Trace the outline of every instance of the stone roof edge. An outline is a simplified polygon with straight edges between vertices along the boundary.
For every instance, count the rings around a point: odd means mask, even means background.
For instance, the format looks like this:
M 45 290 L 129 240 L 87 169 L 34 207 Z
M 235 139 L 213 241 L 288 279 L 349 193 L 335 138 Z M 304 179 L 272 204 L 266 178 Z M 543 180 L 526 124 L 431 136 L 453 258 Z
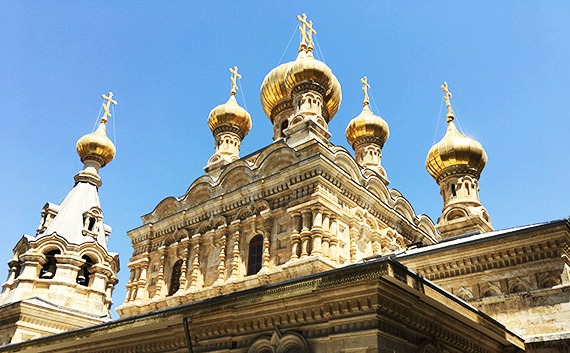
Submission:
M 317 290 L 327 289 L 351 283 L 366 281 L 383 276 L 389 275 L 389 266 L 393 266 L 420 281 L 426 286 L 460 305 L 464 308 L 482 317 L 487 321 L 523 341 L 522 338 L 491 317 L 477 309 L 391 258 L 381 258 L 371 261 L 354 264 L 324 272 L 228 294 L 151 312 L 102 323 L 87 327 L 0 347 L 0 351 L 21 352 L 32 349 L 37 345 L 46 346 L 51 342 L 67 338 L 73 341 L 78 337 L 87 338 L 93 333 L 104 334 L 104 331 L 115 331 L 124 326 L 141 326 L 148 322 L 152 322 L 169 317 L 196 315 L 205 314 L 220 310 L 240 307 L 265 300 L 276 300 L 294 295 L 300 295 L 312 293 Z
M 525 226 L 518 227 L 473 235 L 435 244 L 403 251 L 394 257 L 397 260 L 402 260 L 434 253 L 451 249 L 459 248 L 465 246 L 486 242 L 492 240 L 497 240 L 538 230 L 565 225 L 567 226 L 570 232 L 570 218 L 565 218 L 556 220 Z

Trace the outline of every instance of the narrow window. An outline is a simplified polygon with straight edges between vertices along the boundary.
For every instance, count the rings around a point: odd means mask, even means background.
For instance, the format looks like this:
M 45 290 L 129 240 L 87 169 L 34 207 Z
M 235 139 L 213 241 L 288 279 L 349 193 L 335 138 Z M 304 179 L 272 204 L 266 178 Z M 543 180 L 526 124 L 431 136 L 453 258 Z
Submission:
M 90 231 L 94 231 L 93 230 L 95 223 L 95 219 L 94 217 L 90 217 L 89 220 L 88 230 Z
M 281 137 L 284 137 L 284 130 L 287 129 L 288 125 L 288 120 L 284 120 L 281 125 Z
M 248 274 L 248 275 L 252 275 L 257 273 L 261 268 L 262 261 L 263 243 L 263 238 L 261 235 L 257 235 L 250 241 L 249 250 Z
M 172 271 L 171 281 L 169 291 L 169 296 L 173 295 L 175 293 L 179 290 L 180 286 L 180 279 L 182 267 L 182 260 L 178 260 L 174 265 Z
M 453 197 L 456 197 L 456 191 L 455 184 L 451 184 L 451 192 Z

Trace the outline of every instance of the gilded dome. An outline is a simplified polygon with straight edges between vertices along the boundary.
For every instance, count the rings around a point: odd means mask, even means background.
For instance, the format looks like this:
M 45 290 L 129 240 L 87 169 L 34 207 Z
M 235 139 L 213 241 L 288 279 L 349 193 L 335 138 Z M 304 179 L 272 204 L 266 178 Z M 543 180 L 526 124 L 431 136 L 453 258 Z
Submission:
M 85 158 L 91 155 L 99 156 L 104 162 L 103 166 L 111 162 L 114 158 L 116 153 L 116 149 L 113 143 L 106 135 L 106 123 L 102 121 L 98 128 L 95 132 L 86 135 L 79 139 L 76 146 L 77 152 L 83 162 Z
M 262 106 L 266 115 L 271 118 L 271 112 L 274 106 L 281 100 L 285 98 L 290 98 L 290 93 L 285 85 L 285 75 L 288 69 L 292 66 L 294 62 L 287 62 L 276 67 L 267 74 L 260 88 L 260 97 Z
M 331 120 L 338 110 L 341 100 L 341 91 L 340 84 L 328 66 L 324 63 L 314 58 L 311 51 L 307 52 L 301 51 L 296 61 L 291 66 L 286 73 L 284 82 L 288 92 L 291 92 L 292 88 L 298 83 L 305 81 L 313 81 L 317 82 L 324 87 L 325 93 L 323 98 L 329 112 L 329 114 L 327 122 Z
M 242 138 L 246 136 L 250 130 L 252 125 L 250 114 L 243 108 L 239 106 L 235 98 L 235 92 L 232 91 L 232 93 L 228 101 L 224 104 L 219 105 L 210 111 L 208 120 L 208 124 L 213 133 L 217 126 L 224 124 L 230 124 L 234 125 L 240 129 L 243 135 Z
M 461 134 L 457 130 L 453 122 L 453 116 L 448 116 L 448 129 L 443 139 L 431 147 L 426 160 L 426 169 L 434 179 L 437 179 L 446 168 L 453 166 L 466 165 L 474 168 L 480 173 L 486 165 L 487 159 L 487 154 L 480 143 Z
M 346 129 L 345 134 L 349 144 L 354 147 L 354 144 L 357 139 L 364 136 L 373 136 L 379 138 L 382 146 L 389 137 L 389 130 L 387 122 L 380 117 L 373 114 L 369 108 L 368 104 L 364 104 L 362 112 L 355 118 L 351 120 Z

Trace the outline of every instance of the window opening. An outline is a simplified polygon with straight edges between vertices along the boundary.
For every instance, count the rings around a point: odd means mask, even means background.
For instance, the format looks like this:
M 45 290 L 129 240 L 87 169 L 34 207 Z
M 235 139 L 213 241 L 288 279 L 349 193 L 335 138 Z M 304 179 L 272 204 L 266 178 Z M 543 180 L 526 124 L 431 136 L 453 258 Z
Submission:
M 175 293 L 179 290 L 180 286 L 180 281 L 182 266 L 182 260 L 178 260 L 174 265 L 172 270 L 171 283 L 170 282 L 169 296 L 173 295 Z
M 59 250 L 53 250 L 44 255 L 47 257 L 47 262 L 43 265 L 41 270 L 40 271 L 40 278 L 49 279 L 53 278 L 55 274 L 57 269 L 55 255 L 60 254 Z
M 284 137 L 284 130 L 288 128 L 288 120 L 284 120 L 281 125 L 281 137 Z
M 451 192 L 453 197 L 456 197 L 456 191 L 455 184 L 451 184 Z
M 81 256 L 83 257 L 81 258 L 85 260 L 85 262 L 81 267 L 78 273 L 78 275 L 76 279 L 76 283 L 83 286 L 87 286 L 89 285 L 90 277 L 91 277 L 90 270 L 93 264 L 93 261 L 87 255 Z
M 91 217 L 89 219 L 89 224 L 88 229 L 89 231 L 93 231 L 93 228 L 95 224 L 95 218 Z
M 249 250 L 248 274 L 249 275 L 253 275 L 260 271 L 262 262 L 263 242 L 263 238 L 261 235 L 257 235 L 250 241 Z

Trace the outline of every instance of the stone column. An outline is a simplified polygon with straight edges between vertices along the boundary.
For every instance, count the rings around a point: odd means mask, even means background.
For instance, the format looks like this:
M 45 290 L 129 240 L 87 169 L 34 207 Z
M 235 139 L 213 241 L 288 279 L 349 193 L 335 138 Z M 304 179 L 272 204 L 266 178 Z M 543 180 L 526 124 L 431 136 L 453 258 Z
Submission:
M 331 214 L 330 219 L 330 229 L 329 231 L 330 235 L 330 239 L 329 256 L 334 262 L 338 262 L 338 236 L 337 232 L 338 228 L 338 223 L 336 218 L 334 214 Z
M 300 247 L 301 239 L 299 234 L 301 229 L 301 221 L 302 223 L 301 213 L 295 212 L 291 214 L 292 219 L 292 223 L 291 240 L 292 251 L 291 260 L 299 259 Z
M 232 262 L 231 267 L 230 280 L 237 281 L 240 261 L 240 228 L 241 228 L 239 219 L 231 223 L 231 226 L 236 229 L 233 233 L 233 239 Z
M 310 245 L 309 243 L 311 239 L 310 229 L 311 225 L 311 219 L 312 215 L 310 210 L 302 210 L 302 229 L 300 233 L 301 241 L 301 258 L 307 257 L 310 253 Z
M 266 220 L 263 227 L 264 232 L 263 239 L 263 247 L 262 262 L 262 266 L 261 271 L 265 272 L 269 271 L 270 251 L 270 237 L 272 228 L 272 224 L 271 220 Z
M 140 270 L 137 282 L 136 283 L 137 288 L 136 293 L 135 301 L 141 302 L 145 293 L 146 281 L 147 275 L 147 271 L 149 264 L 149 259 L 143 259 L 140 266 Z
M 157 276 L 157 279 L 155 289 L 155 294 L 153 298 L 153 300 L 159 299 L 162 295 L 161 296 L 162 288 L 164 285 L 164 270 L 166 257 L 166 253 L 167 249 L 163 244 L 158 250 L 161 254 L 161 256 L 159 262 L 159 272 Z M 137 299 L 138 301 L 138 296 Z
M 132 294 L 133 290 L 133 281 L 135 281 L 136 268 L 132 268 L 132 264 L 129 264 L 129 268 L 131 269 L 130 273 L 130 277 L 128 282 L 126 286 L 126 295 L 124 303 L 125 304 L 131 301 Z
M 180 244 L 183 248 L 182 255 L 182 263 L 180 276 L 179 281 L 179 288 L 177 292 L 175 293 L 180 294 L 184 292 L 186 288 L 187 278 L 187 273 L 189 250 L 189 245 L 190 241 L 187 237 L 180 242 Z
M 357 250 L 356 243 L 358 236 L 358 231 L 354 225 L 351 225 L 350 230 L 349 228 L 350 248 L 350 263 L 355 263 L 356 261 L 356 256 Z
M 310 232 L 312 240 L 312 248 L 311 255 L 318 255 L 322 254 L 322 239 L 323 235 L 322 224 L 322 210 L 319 206 L 312 209 L 312 226 Z
M 323 220 L 322 227 L 323 231 L 322 248 L 322 254 L 326 257 L 330 257 L 330 237 L 331 239 L 330 230 L 330 213 L 326 212 L 327 213 L 323 213 Z
M 218 276 L 216 282 L 221 283 L 225 282 L 226 278 L 226 248 L 227 238 L 226 240 L 227 226 L 222 224 L 218 229 L 221 234 L 220 239 L 220 253 L 219 257 Z
M 200 263 L 199 261 L 200 247 L 201 234 L 197 233 L 192 237 L 192 241 L 194 244 L 193 249 L 192 272 L 190 276 L 190 285 L 189 289 L 194 291 L 197 287 L 200 269 L 199 267 Z

